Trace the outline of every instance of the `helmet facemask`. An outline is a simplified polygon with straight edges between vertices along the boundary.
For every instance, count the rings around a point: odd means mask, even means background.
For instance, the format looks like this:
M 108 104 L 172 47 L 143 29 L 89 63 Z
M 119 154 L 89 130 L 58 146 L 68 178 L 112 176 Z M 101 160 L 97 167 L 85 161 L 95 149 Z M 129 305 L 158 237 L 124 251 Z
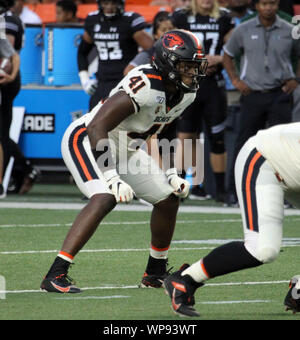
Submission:
M 208 64 L 207 59 L 202 56 L 195 55 L 194 60 L 188 59 L 178 59 L 176 56 L 172 55 L 169 56 L 169 62 L 172 66 L 172 70 L 167 75 L 170 80 L 176 83 L 176 85 L 180 87 L 184 92 L 195 92 L 199 89 L 199 84 L 206 75 Z M 192 83 L 189 85 L 185 84 L 182 79 L 184 77 L 188 77 L 192 78 Z M 193 74 L 189 73 L 191 68 L 196 70 Z M 190 63 L 194 67 L 188 66 Z
M 185 92 L 195 92 L 199 87 L 199 82 L 205 77 L 208 63 L 202 51 L 202 46 L 197 38 L 190 32 L 182 30 L 174 30 L 164 34 L 162 38 L 158 40 L 155 46 L 155 55 L 153 60 L 153 64 L 161 74 L 163 78 L 170 81 L 175 84 L 177 88 L 179 88 Z M 178 69 L 182 62 L 187 63 L 193 63 L 194 74 L 190 76 L 193 78 L 191 85 L 187 85 L 182 81 L 182 77 L 187 75 L 186 71 Z M 195 66 L 198 64 L 197 70 L 195 71 Z

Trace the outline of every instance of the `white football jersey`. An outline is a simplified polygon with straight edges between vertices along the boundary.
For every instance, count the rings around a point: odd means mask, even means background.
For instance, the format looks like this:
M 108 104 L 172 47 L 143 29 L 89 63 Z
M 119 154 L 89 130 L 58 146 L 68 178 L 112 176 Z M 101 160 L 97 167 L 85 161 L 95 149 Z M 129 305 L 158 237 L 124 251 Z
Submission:
M 178 117 L 195 99 L 195 93 L 185 93 L 178 104 L 171 108 L 167 107 L 167 100 L 163 82 L 159 73 L 149 64 L 133 68 L 110 93 L 110 97 L 119 91 L 125 91 L 131 98 L 135 108 L 135 113 L 128 117 L 117 126 L 114 130 L 109 133 L 109 137 L 114 141 L 117 148 L 119 143 L 120 132 L 122 132 L 122 136 L 127 135 L 127 144 L 134 139 L 146 140 L 155 134 L 161 132 L 164 127 Z M 85 123 L 87 126 L 94 116 L 98 111 L 102 104 L 100 102 L 92 111 L 85 116 Z
M 267 159 L 273 168 L 283 180 L 287 187 L 295 191 L 300 191 L 300 122 L 294 123 L 278 125 L 265 130 L 262 130 L 257 133 L 255 137 L 255 142 L 257 150 Z

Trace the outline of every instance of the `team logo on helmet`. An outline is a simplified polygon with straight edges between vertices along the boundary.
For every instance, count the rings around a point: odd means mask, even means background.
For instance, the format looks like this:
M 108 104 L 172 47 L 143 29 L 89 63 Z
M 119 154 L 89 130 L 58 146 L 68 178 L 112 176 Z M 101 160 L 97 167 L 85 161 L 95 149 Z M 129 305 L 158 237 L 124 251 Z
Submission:
M 163 46 L 168 49 L 173 51 L 183 46 L 184 45 L 184 41 L 179 35 L 172 33 L 168 33 L 166 34 L 165 34 L 162 40 Z

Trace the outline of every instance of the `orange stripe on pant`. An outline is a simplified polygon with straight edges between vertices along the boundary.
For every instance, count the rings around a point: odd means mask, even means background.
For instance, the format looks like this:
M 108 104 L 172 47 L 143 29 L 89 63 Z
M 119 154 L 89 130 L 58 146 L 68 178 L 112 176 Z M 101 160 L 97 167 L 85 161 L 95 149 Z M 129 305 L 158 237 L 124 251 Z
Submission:
M 246 178 L 246 189 L 245 187 L 246 193 L 246 198 L 247 210 L 249 222 L 249 228 L 250 230 L 254 230 L 253 219 L 252 209 L 251 194 L 251 180 L 253 172 L 254 167 L 257 161 L 261 156 L 262 155 L 258 152 L 257 152 L 252 159 L 249 165 L 248 172 Z
M 210 278 L 209 274 L 207 272 L 205 267 L 203 263 L 203 258 L 200 262 L 200 265 L 202 270 L 204 274 L 207 278 L 207 279 Z
M 86 164 L 85 164 L 83 159 L 78 148 L 78 139 L 81 134 L 86 131 L 86 128 L 82 128 L 78 130 L 74 136 L 73 143 L 73 148 L 77 158 L 87 179 L 88 181 L 93 179 L 87 168 Z

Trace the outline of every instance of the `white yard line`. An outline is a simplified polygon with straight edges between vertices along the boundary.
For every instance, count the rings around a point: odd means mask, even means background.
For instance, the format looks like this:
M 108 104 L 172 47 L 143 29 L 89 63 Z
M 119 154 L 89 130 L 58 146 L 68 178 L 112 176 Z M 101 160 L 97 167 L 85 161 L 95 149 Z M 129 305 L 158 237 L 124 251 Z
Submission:
M 279 281 L 247 282 L 241 282 L 209 283 L 205 284 L 205 287 L 228 286 L 249 285 L 262 285 L 281 284 L 285 284 L 289 283 L 289 281 L 283 280 L 279 280 Z M 106 285 L 104 286 L 90 287 L 86 287 L 80 288 L 84 291 L 82 292 L 89 290 L 104 290 L 125 289 L 139 289 L 139 285 Z M 46 293 L 39 290 L 6 290 L 4 291 L 0 291 L 0 293 L 10 294 L 29 293 Z
M 110 296 L 66 296 L 54 298 L 57 300 L 82 300 L 97 299 L 101 299 L 99 300 L 106 299 L 116 299 L 125 298 L 129 298 L 132 296 L 117 295 L 114 295 Z
M 84 249 L 79 252 L 82 253 L 88 253 L 109 252 L 141 252 L 148 251 L 149 253 L 149 248 L 138 248 L 136 249 L 130 248 L 126 249 Z M 28 250 L 26 251 L 4 251 L 0 252 L 0 255 L 16 255 L 23 254 L 21 255 L 28 254 L 32 254 L 53 253 L 57 253 L 60 251 L 58 250 Z M 190 247 L 191 248 L 173 248 L 169 250 L 172 251 L 178 251 L 183 250 L 181 251 L 200 250 L 210 250 L 215 248 L 213 247 L 198 247 L 194 248 Z
M 210 301 L 196 302 L 196 304 L 208 304 L 212 305 L 229 304 L 241 304 L 258 303 L 270 303 L 273 301 L 269 300 L 235 300 L 231 301 Z
M 81 210 L 87 203 L 65 203 L 61 202 L 57 203 L 37 202 L 10 202 L 3 200 L 5 201 L 0 201 L 0 209 L 3 208 L 8 209 L 8 208 L 31 209 L 35 209 L 39 210 L 43 209 L 54 210 Z M 240 208 L 221 207 L 199 206 L 189 206 L 181 205 L 179 208 L 179 212 L 192 213 L 208 213 L 231 214 L 240 214 Z M 143 205 L 129 204 L 118 204 L 114 209 L 114 211 L 129 211 L 140 212 L 151 211 L 152 207 L 147 206 Z M 300 216 L 300 209 L 286 209 L 284 212 L 286 216 Z
M 216 246 L 228 243 L 232 241 L 242 241 L 242 239 L 205 239 L 203 240 L 178 240 L 172 241 L 172 245 L 177 244 L 194 244 L 209 245 L 211 246 L 191 247 L 171 247 L 169 251 L 180 251 L 203 250 L 213 250 Z M 82 249 L 79 253 L 95 253 L 118 252 L 142 252 L 149 251 L 149 248 L 111 248 L 105 249 Z M 56 249 L 52 250 L 27 250 L 5 251 L 1 251 L 0 255 L 13 255 L 38 254 L 53 253 L 57 253 L 60 251 Z M 282 247 L 300 247 L 300 238 L 284 238 L 283 240 Z
M 73 224 L 71 223 L 56 223 L 50 224 L 52 223 L 48 224 L 7 224 L 1 225 L 0 223 L 0 228 L 28 227 L 29 228 L 57 227 L 70 226 Z M 200 220 L 202 221 L 194 220 L 177 220 L 176 224 L 187 224 L 200 223 L 198 222 L 205 223 L 240 223 L 243 221 L 240 219 L 222 219 L 218 220 L 214 219 L 216 220 Z M 111 222 L 101 222 L 101 226 L 110 225 L 108 226 L 117 225 L 115 226 L 122 225 L 146 225 L 150 224 L 150 220 L 145 220 L 147 221 L 133 221 Z

